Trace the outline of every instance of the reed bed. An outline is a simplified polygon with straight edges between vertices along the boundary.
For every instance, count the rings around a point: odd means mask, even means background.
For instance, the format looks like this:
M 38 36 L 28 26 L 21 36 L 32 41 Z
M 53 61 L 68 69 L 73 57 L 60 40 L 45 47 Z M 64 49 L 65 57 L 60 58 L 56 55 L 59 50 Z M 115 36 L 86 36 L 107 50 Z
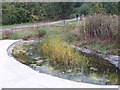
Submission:
M 54 65 L 65 65 L 71 67 L 77 66 L 81 67 L 81 66 L 83 59 L 84 61 L 86 60 L 85 56 L 81 55 L 78 51 L 76 51 L 72 48 L 71 48 L 67 45 L 65 45 L 65 42 L 58 36 L 54 36 L 56 37 L 50 37 L 40 46 L 40 50 L 42 54 L 46 57 L 50 58 L 50 62 Z

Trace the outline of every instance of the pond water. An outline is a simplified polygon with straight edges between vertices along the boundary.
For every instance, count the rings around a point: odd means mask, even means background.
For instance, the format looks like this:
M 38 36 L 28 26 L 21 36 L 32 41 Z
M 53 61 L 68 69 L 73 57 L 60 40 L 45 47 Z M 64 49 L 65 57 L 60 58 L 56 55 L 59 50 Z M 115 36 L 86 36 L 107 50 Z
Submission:
M 20 45 L 14 48 L 13 51 L 13 56 L 20 62 L 27 65 L 31 68 L 35 70 L 41 72 L 39 73 L 43 73 L 58 77 L 65 79 L 72 80 L 72 81 L 88 83 L 104 85 L 116 85 L 120 84 L 120 80 L 117 78 L 120 78 L 119 73 L 119 69 L 110 63 L 109 61 L 98 58 L 97 58 L 90 56 L 86 55 L 84 56 L 88 58 L 87 59 L 88 63 L 87 64 L 83 61 L 81 66 L 80 67 L 82 68 L 75 67 L 71 68 L 71 67 L 69 68 L 65 66 L 53 65 L 50 63 L 50 59 L 46 57 L 43 57 L 41 53 L 40 55 L 39 48 L 40 43 L 36 43 L 30 44 L 27 43 L 27 44 Z M 84 55 L 83 53 L 82 55 Z

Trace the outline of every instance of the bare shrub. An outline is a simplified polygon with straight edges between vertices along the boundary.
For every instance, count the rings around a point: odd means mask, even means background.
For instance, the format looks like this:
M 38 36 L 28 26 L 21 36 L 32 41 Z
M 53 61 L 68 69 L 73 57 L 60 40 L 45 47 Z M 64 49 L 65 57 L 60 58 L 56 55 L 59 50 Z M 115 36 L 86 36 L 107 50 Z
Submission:
M 109 39 L 113 40 L 117 40 L 118 30 L 118 16 L 116 15 L 111 15 L 109 16 L 100 14 L 96 15 L 98 14 L 92 16 L 88 16 L 84 19 L 83 20 L 80 26 L 80 33 L 81 37 L 84 37 L 86 39 L 93 38 L 91 39 L 96 38 L 98 38 L 102 40 L 106 39 L 109 40 L 107 39 L 111 40 Z

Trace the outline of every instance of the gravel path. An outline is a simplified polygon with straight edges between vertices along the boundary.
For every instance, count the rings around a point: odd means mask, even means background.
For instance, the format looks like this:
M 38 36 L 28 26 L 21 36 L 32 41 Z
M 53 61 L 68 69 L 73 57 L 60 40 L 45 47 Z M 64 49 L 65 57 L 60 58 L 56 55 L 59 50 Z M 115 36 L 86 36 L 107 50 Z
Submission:
M 71 19 L 69 19 L 65 20 L 57 21 L 46 23 L 40 23 L 27 25 L 19 26 L 8 28 L 6 28 L 0 29 L 0 31 L 8 31 L 21 30 L 26 28 L 30 28 L 40 26 L 49 25 L 59 23 L 64 23 L 64 21 L 67 22 L 72 21 L 77 19 L 75 18 Z M 80 19 L 80 18 L 79 17 L 79 19 Z

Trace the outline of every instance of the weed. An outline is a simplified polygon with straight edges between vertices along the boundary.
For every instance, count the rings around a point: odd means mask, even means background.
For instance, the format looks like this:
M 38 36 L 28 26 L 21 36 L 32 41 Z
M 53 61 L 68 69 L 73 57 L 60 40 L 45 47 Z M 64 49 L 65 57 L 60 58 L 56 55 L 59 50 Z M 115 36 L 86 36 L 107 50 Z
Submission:
M 42 37 L 46 34 L 46 30 L 39 30 L 38 34 L 38 38 Z

